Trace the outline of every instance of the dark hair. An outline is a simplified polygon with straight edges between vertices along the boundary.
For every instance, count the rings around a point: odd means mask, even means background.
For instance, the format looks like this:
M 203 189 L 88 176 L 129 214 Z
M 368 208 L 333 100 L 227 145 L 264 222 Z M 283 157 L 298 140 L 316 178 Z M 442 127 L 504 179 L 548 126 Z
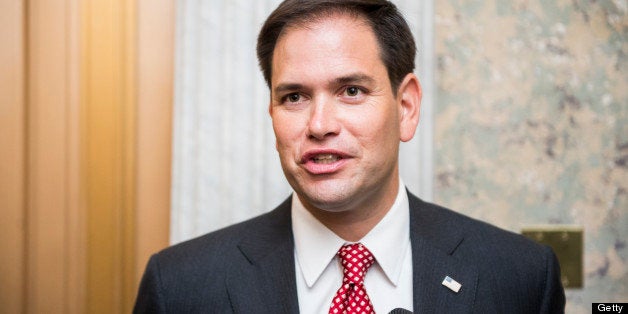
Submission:
M 287 28 L 306 24 L 336 14 L 348 14 L 363 18 L 372 29 L 377 39 L 381 58 L 387 69 L 388 74 L 394 93 L 406 74 L 413 72 L 416 48 L 413 36 L 405 20 L 394 4 L 386 0 L 285 0 L 271 13 L 262 27 L 257 40 L 257 57 L 267 85 L 271 86 L 273 52 L 277 42 Z

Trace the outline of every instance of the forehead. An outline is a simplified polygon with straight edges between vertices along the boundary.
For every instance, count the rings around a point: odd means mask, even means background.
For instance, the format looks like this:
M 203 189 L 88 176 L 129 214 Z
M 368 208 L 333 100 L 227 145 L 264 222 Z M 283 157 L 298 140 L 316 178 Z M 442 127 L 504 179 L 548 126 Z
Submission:
M 285 80 L 306 79 L 312 77 L 320 78 L 325 77 L 333 79 L 335 75 L 344 75 L 348 72 L 360 72 L 385 69 L 380 53 L 376 37 L 370 25 L 362 17 L 345 14 L 335 14 L 329 16 L 317 18 L 310 22 L 291 26 L 285 29 L 277 42 L 273 55 L 272 70 L 272 82 L 273 86 L 279 80 Z

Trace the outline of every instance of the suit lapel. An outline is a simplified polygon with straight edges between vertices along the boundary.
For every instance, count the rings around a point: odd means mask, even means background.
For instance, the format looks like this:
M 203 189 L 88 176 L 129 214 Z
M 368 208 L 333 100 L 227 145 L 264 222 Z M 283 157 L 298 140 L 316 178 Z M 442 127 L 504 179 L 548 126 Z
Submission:
M 292 199 L 288 199 L 280 206 L 264 217 L 264 223 L 259 224 L 237 246 L 248 261 L 244 267 L 235 267 L 227 282 L 227 288 L 233 308 L 235 313 L 255 313 L 259 312 L 278 313 L 298 313 L 298 305 L 294 265 L 294 242 L 292 234 L 290 208 Z
M 442 216 L 437 208 L 427 208 L 428 205 L 409 193 L 410 205 L 411 237 L 413 268 L 414 313 L 430 313 L 435 312 L 450 313 L 464 313 L 472 311 L 478 277 L 478 273 L 476 268 L 455 257 L 454 253 L 456 249 L 464 239 L 463 235 L 459 233 L 457 228 L 452 228 Z M 453 291 L 442 284 L 447 275 L 462 285 L 458 292 Z
M 410 221 L 413 268 L 414 313 L 449 312 L 461 313 L 470 312 L 473 307 L 478 277 L 477 269 L 454 256 L 454 252 L 464 238 L 455 227 L 449 226 L 443 216 L 439 214 L 439 209 L 426 204 L 408 192 L 410 207 Z M 294 243 L 291 224 L 291 198 L 264 217 L 264 222 L 257 225 L 240 243 L 238 247 L 248 262 L 243 266 L 234 268 L 227 280 L 227 290 L 235 313 L 269 312 L 276 313 L 298 313 L 298 299 L 295 279 L 294 258 Z M 447 275 L 463 285 L 457 293 L 442 285 L 442 282 Z

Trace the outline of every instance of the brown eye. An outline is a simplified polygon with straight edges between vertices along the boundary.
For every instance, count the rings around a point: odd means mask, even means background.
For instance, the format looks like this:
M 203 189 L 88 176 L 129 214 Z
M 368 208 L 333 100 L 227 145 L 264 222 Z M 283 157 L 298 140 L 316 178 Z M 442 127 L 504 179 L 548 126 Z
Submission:
M 301 96 L 299 94 L 295 93 L 293 94 L 291 94 L 287 96 L 287 100 L 290 102 L 298 102 L 300 100 Z
M 347 96 L 349 96 L 353 97 L 358 95 L 360 91 L 360 89 L 352 86 L 347 88 L 346 91 Z

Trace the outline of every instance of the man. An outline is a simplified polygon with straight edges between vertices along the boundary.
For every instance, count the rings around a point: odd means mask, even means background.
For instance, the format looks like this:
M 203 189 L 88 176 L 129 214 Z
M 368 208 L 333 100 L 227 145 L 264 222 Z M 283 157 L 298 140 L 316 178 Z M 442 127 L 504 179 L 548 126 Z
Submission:
M 410 141 L 418 125 L 421 88 L 414 70 L 415 44 L 407 25 L 393 4 L 383 0 L 285 0 L 267 19 L 258 37 L 258 57 L 271 93 L 269 109 L 283 171 L 294 192 L 291 198 L 269 213 L 164 250 L 151 257 L 142 281 L 135 308 L 135 312 L 272 313 L 387 313 L 396 308 L 421 313 L 555 313 L 563 311 L 565 301 L 557 261 L 551 250 L 519 236 L 471 219 L 441 207 L 423 202 L 405 190 L 398 171 L 398 150 L 400 141 Z

